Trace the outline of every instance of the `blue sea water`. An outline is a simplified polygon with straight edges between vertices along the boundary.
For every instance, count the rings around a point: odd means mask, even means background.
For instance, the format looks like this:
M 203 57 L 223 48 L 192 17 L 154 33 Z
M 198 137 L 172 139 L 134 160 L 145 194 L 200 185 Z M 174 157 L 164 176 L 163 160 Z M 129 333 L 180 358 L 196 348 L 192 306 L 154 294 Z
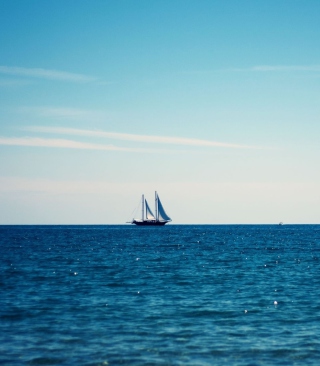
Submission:
M 320 225 L 314 225 L 216 225 L 168 225 L 164 227 L 139 227 L 129 226 L 0 226 L 0 365 L 320 365 Z

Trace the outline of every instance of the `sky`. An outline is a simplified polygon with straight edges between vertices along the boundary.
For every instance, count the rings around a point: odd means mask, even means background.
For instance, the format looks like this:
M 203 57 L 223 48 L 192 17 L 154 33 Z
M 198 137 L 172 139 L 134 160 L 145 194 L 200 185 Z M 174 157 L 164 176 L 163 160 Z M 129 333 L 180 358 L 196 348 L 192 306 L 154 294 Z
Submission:
M 0 1 L 0 224 L 123 224 L 140 215 L 139 204 L 143 193 L 153 208 L 154 191 L 158 192 L 165 209 L 175 224 L 278 224 L 318 224 L 320 220 L 320 1 L 316 0 L 196 0 L 102 0 L 9 0 Z

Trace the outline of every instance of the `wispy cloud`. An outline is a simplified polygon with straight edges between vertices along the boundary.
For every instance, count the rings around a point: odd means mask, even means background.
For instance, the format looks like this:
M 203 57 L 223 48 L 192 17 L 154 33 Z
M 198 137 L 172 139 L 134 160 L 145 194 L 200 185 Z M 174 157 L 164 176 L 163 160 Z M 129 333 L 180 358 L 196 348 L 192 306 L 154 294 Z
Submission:
M 255 66 L 250 69 L 253 71 L 300 71 L 315 72 L 319 72 L 320 70 L 320 65 L 304 65 L 306 66 L 300 65 L 258 65 L 260 66 Z
M 0 87 L 19 87 L 32 84 L 32 81 L 25 79 L 9 79 L 5 78 L 7 79 L 0 79 Z
M 41 117 L 58 118 L 75 119 L 79 120 L 80 119 L 86 119 L 90 120 L 95 119 L 100 119 L 104 117 L 104 113 L 99 111 L 94 111 L 76 108 L 63 108 L 45 107 L 31 108 L 27 107 L 21 109 L 21 112 L 29 111 L 30 112 L 35 112 Z
M 4 66 L 0 66 L 0 73 L 10 75 L 21 76 L 35 78 L 39 78 L 55 80 L 74 82 L 86 82 L 95 81 L 96 78 L 89 76 L 81 74 L 67 72 L 40 68 L 28 68 L 20 67 Z
M 126 152 L 142 152 L 146 153 L 159 152 L 159 150 L 152 149 L 136 148 L 130 148 L 120 147 L 112 145 L 108 145 L 88 143 L 71 140 L 63 139 L 51 139 L 28 137 L 24 137 L 20 138 L 14 137 L 0 137 L 0 145 L 18 146 L 33 147 L 61 148 L 76 149 L 94 150 L 98 150 Z M 162 149 L 161 152 L 165 152 Z
M 113 117 L 112 113 L 99 110 L 94 110 L 79 108 L 57 107 L 44 106 L 40 107 L 35 107 L 26 106 L 22 107 L 14 108 L 14 111 L 22 114 L 25 116 L 27 115 L 31 117 L 42 118 L 48 118 L 57 121 L 57 120 L 74 121 L 86 121 L 91 123 L 94 122 L 105 121 Z
M 78 136 L 98 137 L 102 137 L 117 140 L 138 142 L 163 144 L 180 145 L 188 146 L 209 147 L 240 148 L 257 148 L 252 146 L 246 145 L 236 144 L 206 140 L 189 138 L 179 137 L 162 136 L 148 135 L 142 135 L 121 133 L 100 131 L 96 130 L 88 130 L 69 128 L 32 126 L 34 127 L 25 128 L 29 131 L 45 133 L 49 133 Z
M 240 68 L 242 67 L 236 68 L 226 69 L 223 71 L 246 71 L 267 72 L 272 72 L 272 71 L 276 72 L 280 71 L 287 72 L 299 71 L 300 72 L 319 72 L 320 70 L 320 65 L 255 65 L 257 66 L 246 67 Z

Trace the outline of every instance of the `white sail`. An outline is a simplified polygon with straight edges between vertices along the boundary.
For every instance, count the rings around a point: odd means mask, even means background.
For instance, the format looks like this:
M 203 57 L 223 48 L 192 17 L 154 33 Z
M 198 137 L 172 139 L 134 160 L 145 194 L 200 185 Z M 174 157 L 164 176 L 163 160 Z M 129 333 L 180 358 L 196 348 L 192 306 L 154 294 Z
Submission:
M 158 217 L 159 221 L 171 221 L 171 219 L 166 213 L 163 207 L 159 198 L 159 196 L 157 197 L 158 207 Z
M 149 220 L 155 220 L 155 217 L 150 208 L 147 202 L 147 200 L 145 200 L 146 210 L 146 219 Z

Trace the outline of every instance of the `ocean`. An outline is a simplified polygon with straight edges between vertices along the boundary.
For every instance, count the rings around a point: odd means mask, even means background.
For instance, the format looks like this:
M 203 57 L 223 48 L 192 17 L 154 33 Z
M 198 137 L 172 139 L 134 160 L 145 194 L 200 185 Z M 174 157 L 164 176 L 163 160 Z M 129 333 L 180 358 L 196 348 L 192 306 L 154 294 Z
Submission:
M 6 365 L 229 365 L 320 365 L 320 225 L 169 225 L 163 227 L 109 226 L 0 226 L 0 365 Z

